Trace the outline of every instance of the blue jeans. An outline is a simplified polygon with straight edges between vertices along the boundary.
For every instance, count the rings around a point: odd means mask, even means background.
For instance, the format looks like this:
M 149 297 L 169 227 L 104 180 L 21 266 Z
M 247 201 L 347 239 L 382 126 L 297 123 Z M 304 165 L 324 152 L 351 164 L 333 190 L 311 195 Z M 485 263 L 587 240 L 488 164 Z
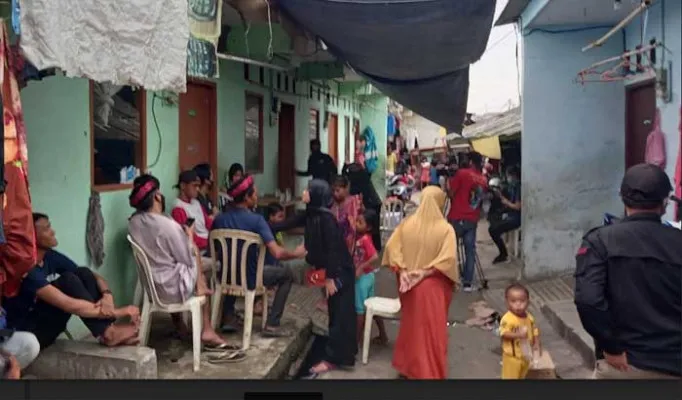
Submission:
M 474 277 L 476 257 L 476 237 L 477 223 L 475 222 L 463 220 L 451 220 L 450 222 L 454 229 L 457 237 L 457 239 L 462 239 L 464 247 L 464 270 L 462 276 L 462 285 L 470 285 L 473 283 Z

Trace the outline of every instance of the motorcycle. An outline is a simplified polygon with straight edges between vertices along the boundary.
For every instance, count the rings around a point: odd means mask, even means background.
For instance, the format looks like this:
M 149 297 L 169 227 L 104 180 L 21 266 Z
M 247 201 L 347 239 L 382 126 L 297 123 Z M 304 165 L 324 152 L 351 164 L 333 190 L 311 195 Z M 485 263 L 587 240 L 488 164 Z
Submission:
M 402 201 L 406 202 L 410 201 L 413 192 L 416 185 L 416 180 L 410 176 L 405 174 L 395 174 L 387 179 L 387 197 L 396 197 Z

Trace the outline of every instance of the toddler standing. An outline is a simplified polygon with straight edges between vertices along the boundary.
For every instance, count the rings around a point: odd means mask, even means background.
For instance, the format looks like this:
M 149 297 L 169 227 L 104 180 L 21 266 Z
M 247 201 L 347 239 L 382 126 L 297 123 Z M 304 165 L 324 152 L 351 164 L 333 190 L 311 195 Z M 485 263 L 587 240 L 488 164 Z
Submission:
M 529 292 L 522 284 L 511 284 L 505 291 L 505 298 L 508 310 L 501 319 L 500 326 L 500 333 L 502 345 L 502 379 L 525 379 L 532 361 L 539 357 L 540 351 L 539 331 L 531 314 L 527 311 L 529 304 Z

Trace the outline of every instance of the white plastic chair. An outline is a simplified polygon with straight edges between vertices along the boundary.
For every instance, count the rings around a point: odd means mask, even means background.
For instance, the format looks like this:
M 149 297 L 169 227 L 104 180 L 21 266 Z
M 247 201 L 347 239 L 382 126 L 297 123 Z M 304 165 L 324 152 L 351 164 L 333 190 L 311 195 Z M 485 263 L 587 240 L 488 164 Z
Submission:
M 382 236 L 382 240 L 386 241 L 391 234 L 402 221 L 404 214 L 405 205 L 402 201 L 396 198 L 390 198 L 385 200 L 382 204 L 380 219 L 380 231 Z
M 371 339 L 371 331 L 374 317 L 379 317 L 389 319 L 399 319 L 399 313 L 401 308 L 401 304 L 399 298 L 370 297 L 364 303 L 366 308 L 365 319 L 364 333 L 362 351 L 362 360 L 363 364 L 367 364 Z
M 139 334 L 139 340 L 141 345 L 146 345 L 150 331 L 152 314 L 158 312 L 169 314 L 181 313 L 189 311 L 191 315 L 192 334 L 193 344 L 193 369 L 196 373 L 200 368 L 202 320 L 201 306 L 206 302 L 205 296 L 193 296 L 183 303 L 167 304 L 161 301 L 156 290 L 155 284 L 152 279 L 151 268 L 148 258 L 142 249 L 133 239 L 129 234 L 127 238 L 131 245 L 137 266 L 140 285 L 144 291 L 143 298 L 143 304 L 141 312 L 141 324 Z
M 245 305 L 242 349 L 247 350 L 250 346 L 254 312 L 255 296 L 260 295 L 263 299 L 262 327 L 264 330 L 268 316 L 268 306 L 267 291 L 263 283 L 263 274 L 266 249 L 261 237 L 257 234 L 241 230 L 223 229 L 211 230 L 209 237 L 210 251 L 212 259 L 217 260 L 216 243 L 220 245 L 221 258 L 218 262 L 223 266 L 221 276 L 212 300 L 211 321 L 213 326 L 217 329 L 222 315 L 221 310 L 224 296 L 245 297 Z M 254 289 L 250 290 L 247 286 L 247 259 L 248 251 L 251 246 L 256 246 L 258 256 L 257 261 L 256 284 Z M 243 243 L 240 256 L 238 261 L 238 243 Z M 238 269 L 240 273 L 239 279 L 236 278 Z

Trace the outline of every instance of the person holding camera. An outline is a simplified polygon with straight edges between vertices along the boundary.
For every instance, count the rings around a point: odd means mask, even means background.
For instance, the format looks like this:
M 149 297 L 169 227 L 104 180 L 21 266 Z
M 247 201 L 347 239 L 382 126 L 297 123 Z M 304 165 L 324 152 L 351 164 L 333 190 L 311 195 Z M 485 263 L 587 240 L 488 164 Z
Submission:
M 503 234 L 521 228 L 521 197 L 520 176 L 518 167 L 513 166 L 506 170 L 508 189 L 503 193 L 498 189 L 491 189 L 493 194 L 502 206 L 503 210 L 499 217 L 491 220 L 489 227 L 489 233 L 500 254 L 493 260 L 493 265 L 508 261 L 508 252 L 505 244 L 502 238 Z

